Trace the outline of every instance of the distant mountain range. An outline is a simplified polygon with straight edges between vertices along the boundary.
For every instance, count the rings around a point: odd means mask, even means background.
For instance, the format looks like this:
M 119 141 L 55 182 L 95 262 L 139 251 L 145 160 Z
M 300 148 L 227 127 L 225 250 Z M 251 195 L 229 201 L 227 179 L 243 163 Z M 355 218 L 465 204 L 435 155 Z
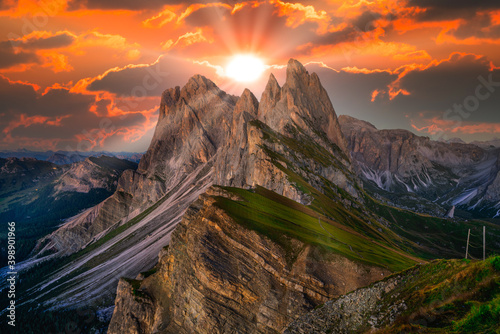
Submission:
M 229 95 L 204 76 L 194 75 L 184 87 L 171 87 L 162 94 L 159 117 L 151 143 L 136 169 L 114 158 L 88 158 L 67 167 L 43 161 L 39 168 L 31 168 L 32 160 L 14 160 L 5 174 L 27 177 L 12 194 L 12 200 L 33 182 L 50 182 L 50 202 L 70 194 L 84 194 L 98 188 L 109 192 L 109 196 L 38 239 L 27 259 L 18 265 L 23 269 L 18 296 L 21 331 L 33 333 L 62 332 L 69 322 L 82 332 L 187 334 L 238 333 L 359 333 L 387 328 L 390 333 L 426 329 L 439 333 L 459 332 L 475 321 L 474 306 L 493 309 L 498 298 L 499 257 L 471 264 L 461 260 L 433 260 L 464 258 L 468 231 L 471 239 L 468 256 L 476 259 L 484 256 L 480 241 L 485 226 L 486 255 L 500 253 L 500 226 L 494 223 L 500 201 L 498 149 L 468 144 L 436 142 L 402 130 L 378 130 L 370 124 L 347 116 L 337 117 L 329 97 L 316 73 L 309 73 L 296 59 L 288 62 L 285 82 L 281 87 L 272 74 L 259 101 L 248 89 L 240 97 Z M 415 323 L 413 319 L 433 314 L 442 306 L 449 318 Z M 484 330 L 496 329 L 496 323 L 483 321 Z M 42 202 L 47 210 L 55 210 L 49 202 Z M 0 277 L 5 282 L 5 267 Z M 34 191 L 24 197 L 28 202 Z
M 34 151 L 23 149 L 13 150 L 0 151 L 0 158 L 7 158 L 11 157 L 20 158 L 34 158 L 38 160 L 48 161 L 59 165 L 70 164 L 74 162 L 82 161 L 88 157 L 98 157 L 103 155 L 116 158 L 129 160 L 138 163 L 143 153 L 127 152 L 90 151 Z
M 346 137 L 357 174 L 364 182 L 365 186 L 398 206 L 442 216 L 453 207 L 457 207 L 457 214 L 465 218 L 495 218 L 500 216 L 500 149 L 489 144 L 481 146 L 454 141 L 448 143 L 433 141 L 426 137 L 421 137 L 404 130 L 379 130 L 369 123 L 347 116 L 343 116 L 339 118 L 343 133 Z
M 22 260 L 30 253 L 37 239 L 41 238 L 62 223 L 62 219 L 70 218 L 84 210 L 97 204 L 109 196 L 116 190 L 118 179 L 125 169 L 137 169 L 137 164 L 128 160 L 124 160 L 113 157 L 101 156 L 99 157 L 88 157 L 81 161 L 63 165 L 58 165 L 48 161 L 41 161 L 34 158 L 19 158 L 11 157 L 6 159 L 0 158 L 0 211 L 2 218 L 2 223 L 9 221 L 17 222 L 17 234 L 19 239 L 17 251 L 17 259 Z M 6 264 L 6 248 L 1 248 L 1 264 Z M 0 237 L 4 242 L 7 230 L 0 232 Z

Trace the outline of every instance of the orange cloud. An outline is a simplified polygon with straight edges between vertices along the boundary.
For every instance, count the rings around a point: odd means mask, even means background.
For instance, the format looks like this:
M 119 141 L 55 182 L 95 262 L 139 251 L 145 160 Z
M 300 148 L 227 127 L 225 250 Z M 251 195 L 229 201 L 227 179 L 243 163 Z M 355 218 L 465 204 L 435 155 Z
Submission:
M 12 80 L 9 78 L 1 74 L 0 73 L 0 78 L 7 80 L 10 85 L 20 84 L 23 85 L 28 85 L 32 87 L 35 91 L 38 91 L 41 87 L 38 85 L 27 81 L 17 80 Z
M 113 137 L 119 137 L 120 141 L 131 143 L 135 142 L 141 139 L 145 134 L 156 126 L 158 105 L 153 108 L 139 112 L 147 119 L 142 123 L 124 127 L 118 127 L 112 126 L 105 128 L 96 128 L 84 133 L 79 133 L 75 135 L 75 139 L 79 142 L 86 142 L 89 144 L 84 146 L 90 150 L 92 149 L 105 147 L 105 141 Z
M 386 42 L 374 36 L 372 32 L 364 33 L 351 42 L 345 42 L 334 45 L 325 45 L 313 46 L 310 44 L 301 46 L 299 50 L 308 50 L 311 56 L 317 58 L 330 57 L 333 55 L 344 58 L 351 61 L 354 56 L 365 56 L 392 57 L 399 54 L 411 53 L 415 51 L 415 47 L 409 44 L 396 42 Z
M 256 8 L 265 3 L 263 0 L 263 2 L 257 1 L 249 1 L 247 2 L 243 2 L 235 4 L 231 12 L 231 14 L 234 14 L 245 7 L 246 6 L 251 6 L 251 8 Z
M 342 68 L 342 71 L 352 73 L 370 74 L 375 73 L 380 73 L 384 72 L 392 74 L 393 73 L 389 70 L 374 69 L 372 70 L 365 68 L 358 68 L 354 66 L 355 67 L 346 67 Z
M 21 127 L 28 127 L 35 124 L 46 124 L 52 126 L 61 126 L 61 121 L 66 118 L 70 117 L 70 115 L 66 115 L 52 118 L 45 116 L 41 116 L 37 115 L 33 116 L 29 116 L 26 114 L 20 114 L 17 120 L 12 121 L 4 128 L 2 132 L 10 138 L 10 132 L 16 128 Z
M 319 32 L 324 32 L 328 31 L 328 27 L 331 19 L 327 12 L 323 10 L 317 10 L 311 5 L 306 6 L 300 3 L 291 3 L 285 2 L 278 0 L 271 0 L 270 3 L 275 5 L 278 9 L 278 16 L 286 16 L 286 25 L 290 27 L 295 28 L 307 22 L 314 22 L 318 24 L 319 28 Z
M 218 2 L 219 3 L 195 4 L 190 5 L 177 19 L 177 23 L 180 23 L 193 13 L 199 10 L 204 8 L 219 7 L 225 8 L 231 11 L 232 11 L 233 7 L 227 4 Z
M 68 62 L 68 57 L 65 55 L 57 52 L 49 51 L 39 51 L 39 55 L 40 54 L 44 60 L 42 67 L 50 68 L 54 73 L 71 71 L 74 69 Z
M 436 39 L 437 44 L 451 43 L 454 44 L 471 45 L 494 44 L 500 44 L 500 38 L 482 38 L 474 36 L 469 37 L 464 39 L 460 39 L 450 34 L 450 30 L 443 30 Z
M 463 123 L 458 123 L 451 120 L 445 120 L 435 117 L 435 118 L 422 120 L 426 125 L 419 127 L 415 125 L 413 120 L 411 121 L 411 125 L 415 130 L 419 132 L 424 132 L 433 135 L 445 133 L 460 134 L 473 134 L 482 133 L 495 134 L 500 133 L 500 123 L 488 123 L 484 122 L 480 123 L 467 123 L 463 125 Z
M 83 48 L 90 47 L 105 47 L 119 50 L 140 49 L 140 45 L 137 43 L 129 43 L 126 38 L 120 35 L 114 34 L 104 34 L 97 31 L 90 31 L 79 36 L 72 50 L 77 53 L 81 53 Z
M 382 93 L 383 92 L 377 89 L 373 91 L 371 95 L 371 102 L 374 102 L 376 99 L 378 95 Z
M 419 51 L 415 51 L 403 54 L 397 54 L 392 57 L 396 60 L 407 61 L 427 60 L 433 58 L 424 50 L 417 50 Z
M 177 46 L 183 47 L 202 42 L 212 43 L 214 42 L 213 38 L 208 38 L 204 36 L 201 28 L 199 28 L 194 32 L 189 32 L 184 34 L 179 37 L 176 42 L 169 40 L 161 44 L 163 50 L 167 50 Z
M 145 27 L 152 28 L 158 28 L 162 27 L 168 23 L 174 21 L 177 16 L 174 12 L 169 9 L 166 9 L 154 16 L 143 21 L 142 23 Z
M 9 4 L 9 9 L 0 12 L 3 15 L 8 15 L 15 18 L 25 16 L 38 16 L 53 17 L 62 13 L 63 13 L 67 6 L 67 0 L 47 0 L 43 1 L 23 0 L 6 0 L 7 4 Z

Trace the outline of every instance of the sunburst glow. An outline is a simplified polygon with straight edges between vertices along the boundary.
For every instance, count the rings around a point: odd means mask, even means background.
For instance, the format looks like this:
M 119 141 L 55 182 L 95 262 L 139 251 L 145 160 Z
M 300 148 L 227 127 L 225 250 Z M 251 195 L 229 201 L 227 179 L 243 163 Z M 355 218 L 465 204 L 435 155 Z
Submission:
M 258 58 L 252 55 L 236 55 L 229 63 L 226 68 L 226 75 L 231 78 L 237 81 L 242 82 L 248 82 L 253 81 L 259 78 L 265 70 L 265 66 L 263 62 Z

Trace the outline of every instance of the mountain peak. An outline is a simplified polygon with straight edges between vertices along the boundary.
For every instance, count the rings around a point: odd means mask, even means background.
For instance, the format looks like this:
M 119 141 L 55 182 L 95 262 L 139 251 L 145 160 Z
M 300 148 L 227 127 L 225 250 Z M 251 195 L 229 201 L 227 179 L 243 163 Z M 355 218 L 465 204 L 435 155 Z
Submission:
M 310 84 L 312 75 L 311 77 L 306 69 L 301 63 L 294 59 L 290 59 L 287 66 L 286 77 L 286 81 L 285 86 L 292 88 L 297 88 L 302 89 Z M 313 74 L 315 77 L 313 81 L 318 86 L 320 86 L 319 80 L 316 75 Z
M 254 95 L 249 89 L 245 89 L 241 96 L 236 104 L 234 112 L 235 115 L 245 111 L 249 113 L 255 117 L 257 116 L 257 112 L 259 105 L 259 103 L 257 99 Z
M 277 102 L 281 99 L 281 88 L 278 83 L 274 75 L 271 73 L 269 77 L 268 82 L 265 89 L 262 94 L 259 107 L 259 115 L 261 115 L 261 112 L 269 110 L 274 107 Z
M 335 144 L 345 153 L 347 149 L 345 139 L 341 132 L 335 112 L 327 92 L 323 87 L 318 77 L 315 73 L 310 74 L 300 62 L 294 59 L 290 59 L 287 66 L 286 77 L 286 81 L 282 88 L 279 86 L 274 76 L 270 75 L 269 80 L 261 98 L 258 115 L 258 119 L 265 123 L 274 130 L 284 134 L 286 125 L 295 124 L 308 132 L 312 135 L 319 130 L 323 132 L 330 141 Z
M 287 68 L 287 77 L 289 74 L 296 73 L 300 74 L 307 73 L 307 71 L 303 65 L 298 61 L 292 58 L 288 61 Z
M 193 95 L 203 94 L 207 92 L 215 89 L 215 90 L 219 91 L 219 89 L 214 82 L 207 78 L 201 75 L 197 74 L 190 78 L 186 84 L 182 89 L 181 95 L 186 95 L 186 94 L 190 97 Z

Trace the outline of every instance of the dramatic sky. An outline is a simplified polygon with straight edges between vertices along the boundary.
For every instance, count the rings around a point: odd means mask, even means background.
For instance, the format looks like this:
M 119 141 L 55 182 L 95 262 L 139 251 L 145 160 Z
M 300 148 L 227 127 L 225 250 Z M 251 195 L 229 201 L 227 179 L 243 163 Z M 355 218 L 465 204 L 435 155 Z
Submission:
M 494 139 L 500 131 L 500 0 L 415 0 L 399 1 L 355 0 L 348 1 L 322 0 L 225 2 L 170 0 L 55 0 L 30 1 L 0 0 L 0 149 L 36 149 L 142 151 L 147 148 L 157 119 L 160 93 L 167 88 L 184 84 L 196 72 L 209 77 L 227 92 L 238 95 L 248 86 L 259 99 L 270 72 L 274 72 L 280 83 L 284 81 L 284 66 L 290 58 L 299 59 L 311 73 L 316 71 L 330 95 L 337 114 L 346 114 L 369 121 L 379 128 L 404 128 L 421 135 L 444 139 L 458 137 L 468 141 Z M 254 54 L 268 67 L 259 80 L 247 84 L 238 83 L 225 75 L 226 66 L 236 54 Z

